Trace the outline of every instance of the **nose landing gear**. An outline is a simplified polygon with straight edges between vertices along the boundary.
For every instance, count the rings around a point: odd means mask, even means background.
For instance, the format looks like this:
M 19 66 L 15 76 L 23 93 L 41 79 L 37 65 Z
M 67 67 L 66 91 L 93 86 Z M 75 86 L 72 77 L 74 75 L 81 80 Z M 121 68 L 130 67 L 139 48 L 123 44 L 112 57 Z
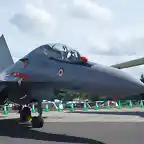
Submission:
M 23 122 L 29 121 L 29 120 L 31 116 L 31 111 L 29 107 L 25 107 L 21 109 L 23 110 L 20 111 L 20 120 Z
M 42 103 L 40 100 L 38 103 L 38 113 L 39 113 L 38 117 L 33 117 L 31 123 L 32 123 L 32 127 L 37 128 L 42 128 L 44 124 L 44 121 L 42 117 Z
M 42 128 L 44 123 L 44 121 L 42 117 L 38 116 L 39 117 L 33 117 L 31 123 L 32 123 L 32 127 L 35 128 Z
M 32 127 L 35 128 L 42 128 L 44 124 L 44 121 L 42 117 L 42 109 L 41 102 L 42 101 L 38 102 L 38 111 L 39 115 L 34 117 L 31 116 L 31 111 L 29 107 L 24 107 L 20 112 L 20 120 L 23 122 L 29 121 L 31 118 Z

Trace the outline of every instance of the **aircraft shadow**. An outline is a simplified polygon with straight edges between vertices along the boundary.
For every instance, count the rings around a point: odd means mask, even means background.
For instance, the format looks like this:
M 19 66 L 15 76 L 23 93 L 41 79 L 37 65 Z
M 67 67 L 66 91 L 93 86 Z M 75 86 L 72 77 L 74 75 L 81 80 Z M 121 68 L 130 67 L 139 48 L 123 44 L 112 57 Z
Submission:
M 105 111 L 75 111 L 73 112 L 67 112 L 70 113 L 75 113 L 88 114 L 105 114 L 118 115 L 130 115 L 135 116 L 133 115 L 138 116 L 139 116 L 143 118 L 144 118 L 144 112 L 119 112 Z
M 14 138 L 32 139 L 35 140 L 49 141 L 58 142 L 76 143 L 80 143 L 95 144 L 104 144 L 104 143 L 92 139 L 79 137 L 66 135 L 64 134 L 56 134 L 43 132 L 35 130 L 30 127 L 29 128 L 29 124 L 19 124 L 18 119 L 1 119 L 0 122 L 0 136 L 4 136 Z

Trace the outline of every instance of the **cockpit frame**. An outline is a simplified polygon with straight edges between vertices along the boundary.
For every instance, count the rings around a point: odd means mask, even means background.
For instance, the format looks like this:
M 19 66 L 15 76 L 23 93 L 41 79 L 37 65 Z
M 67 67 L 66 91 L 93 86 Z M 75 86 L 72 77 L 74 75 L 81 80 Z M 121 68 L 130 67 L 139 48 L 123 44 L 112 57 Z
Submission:
M 67 60 L 65 59 L 72 61 L 76 61 L 80 60 L 81 57 L 78 51 L 75 50 L 66 45 L 59 43 L 57 43 L 53 45 L 52 44 L 51 48 L 57 51 L 61 52 L 62 57 L 63 61 L 64 59 Z
M 82 61 L 81 56 L 79 52 L 73 49 L 67 45 L 59 43 L 53 43 L 55 44 L 50 43 L 50 44 L 43 46 L 44 50 L 44 52 L 49 58 L 49 59 L 64 63 L 68 63 L 73 64 L 81 65 L 90 67 L 91 65 L 89 63 L 85 62 Z M 45 51 L 47 48 L 47 51 L 50 51 L 54 53 L 51 55 L 47 54 L 50 52 L 45 53 L 47 52 Z

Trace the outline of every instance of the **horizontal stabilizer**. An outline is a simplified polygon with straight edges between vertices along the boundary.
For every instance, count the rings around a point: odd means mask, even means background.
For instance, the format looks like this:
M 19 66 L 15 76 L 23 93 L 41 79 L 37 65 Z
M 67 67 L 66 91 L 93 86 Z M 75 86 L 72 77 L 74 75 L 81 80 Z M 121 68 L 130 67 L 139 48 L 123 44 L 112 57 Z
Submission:
M 5 39 L 3 34 L 1 37 L 0 35 L 0 71 L 1 71 L 12 65 L 14 63 L 10 52 Z
M 133 67 L 137 66 L 142 65 L 144 64 L 144 58 L 141 58 L 137 59 L 125 62 L 118 64 L 117 64 L 110 66 L 118 69 L 121 69 Z

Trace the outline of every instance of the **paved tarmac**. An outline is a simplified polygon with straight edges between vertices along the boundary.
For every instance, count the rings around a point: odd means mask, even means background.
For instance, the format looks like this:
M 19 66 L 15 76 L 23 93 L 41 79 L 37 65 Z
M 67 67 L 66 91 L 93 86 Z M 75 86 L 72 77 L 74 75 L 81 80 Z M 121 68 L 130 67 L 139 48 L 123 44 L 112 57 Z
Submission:
M 4 119 L 3 116 L 5 115 L 1 115 L 0 120 L 0 144 L 13 144 L 18 143 L 23 144 L 27 143 L 34 144 L 41 144 L 39 143 L 48 144 L 85 144 L 83 143 L 92 144 L 144 144 L 144 123 L 143 117 L 134 112 L 126 115 L 120 115 L 119 112 L 113 114 L 112 111 L 99 111 L 97 112 L 93 111 L 87 112 L 77 111 L 74 113 L 54 112 L 44 113 L 44 117 L 45 123 L 43 128 L 39 129 L 35 129 L 31 128 L 29 124 L 18 124 L 18 114 L 14 113 L 8 114 Z

